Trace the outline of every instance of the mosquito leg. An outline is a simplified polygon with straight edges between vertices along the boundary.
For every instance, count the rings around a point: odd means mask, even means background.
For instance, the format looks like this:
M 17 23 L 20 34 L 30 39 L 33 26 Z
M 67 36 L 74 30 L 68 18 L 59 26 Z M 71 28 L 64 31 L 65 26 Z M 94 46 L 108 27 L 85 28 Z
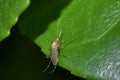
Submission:
M 69 59 L 71 59 L 71 57 L 65 54 L 61 54 L 64 56 Z
M 66 55 L 64 52 L 60 54 L 61 57 L 65 57 L 70 60 L 73 61 L 74 61 L 71 57 L 67 55 Z
M 52 71 L 48 72 L 50 73 L 53 73 L 55 70 L 57 65 L 55 65 Z
M 51 63 L 51 60 L 50 60 L 48 65 L 45 69 L 45 70 L 42 71 L 45 72 L 48 70 L 48 69 Z

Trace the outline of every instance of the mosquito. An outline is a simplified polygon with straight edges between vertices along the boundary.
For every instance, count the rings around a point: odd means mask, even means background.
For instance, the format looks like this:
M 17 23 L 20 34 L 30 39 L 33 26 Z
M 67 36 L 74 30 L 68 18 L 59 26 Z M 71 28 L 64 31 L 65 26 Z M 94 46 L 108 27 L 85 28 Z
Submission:
M 44 72 L 47 71 L 51 63 L 51 61 L 54 66 L 53 70 L 51 71 L 50 72 L 50 73 L 54 72 L 58 63 L 58 57 L 60 44 L 60 39 L 62 31 L 60 31 L 59 36 L 52 42 L 51 47 L 51 52 L 52 50 L 51 54 L 52 53 L 50 61 L 48 65 L 44 71 Z

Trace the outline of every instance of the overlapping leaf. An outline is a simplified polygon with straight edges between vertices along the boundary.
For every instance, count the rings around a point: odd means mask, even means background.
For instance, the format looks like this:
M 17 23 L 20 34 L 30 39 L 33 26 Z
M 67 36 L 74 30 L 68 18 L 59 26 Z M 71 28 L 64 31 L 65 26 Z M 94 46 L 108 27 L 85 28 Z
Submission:
M 23 10 L 25 10 L 29 4 L 29 0 L 0 0 L 0 41 L 4 39 L 8 36 L 9 36 L 11 27 L 17 22 L 18 18 L 18 17 L 20 14 L 21 12 L 22 14 Z

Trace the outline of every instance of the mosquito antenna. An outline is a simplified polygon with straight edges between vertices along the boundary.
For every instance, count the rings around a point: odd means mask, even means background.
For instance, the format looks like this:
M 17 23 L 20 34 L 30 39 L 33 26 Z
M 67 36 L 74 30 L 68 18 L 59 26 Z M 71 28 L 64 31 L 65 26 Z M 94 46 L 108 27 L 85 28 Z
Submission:
M 59 40 L 62 34 L 62 31 L 60 31 L 58 38 Z

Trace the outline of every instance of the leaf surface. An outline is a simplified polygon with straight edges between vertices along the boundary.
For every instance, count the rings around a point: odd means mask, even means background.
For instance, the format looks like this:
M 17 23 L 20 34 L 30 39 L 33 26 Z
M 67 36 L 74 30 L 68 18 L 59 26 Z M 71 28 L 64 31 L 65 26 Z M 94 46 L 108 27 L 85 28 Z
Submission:
M 66 0 L 67 5 L 64 1 L 59 1 L 61 0 L 55 1 L 53 0 L 52 2 L 48 4 L 43 2 L 43 4 L 39 10 L 38 7 L 40 5 L 36 5 L 38 6 L 33 5 L 27 10 L 26 14 L 30 12 L 31 10 L 35 10 L 30 15 L 32 16 L 31 17 L 26 16 L 26 20 L 24 14 L 21 18 L 20 27 L 23 34 L 27 35 L 29 38 L 33 39 L 38 46 L 41 47 L 42 51 L 47 55 L 49 55 L 52 53 L 48 50 L 51 45 L 51 41 L 55 40 L 58 36 L 60 31 L 62 31 L 62 35 L 60 39 L 61 43 L 60 44 L 59 65 L 60 66 L 65 68 L 70 71 L 71 71 L 71 73 L 80 77 L 86 78 L 89 79 L 98 79 L 98 80 L 102 79 L 109 80 L 119 79 L 120 71 L 120 41 L 120 0 L 103 0 L 105 1 L 99 0 L 80 0 L 68 1 Z M 63 3 L 67 6 L 63 7 Z M 33 3 L 36 4 L 38 3 Z

